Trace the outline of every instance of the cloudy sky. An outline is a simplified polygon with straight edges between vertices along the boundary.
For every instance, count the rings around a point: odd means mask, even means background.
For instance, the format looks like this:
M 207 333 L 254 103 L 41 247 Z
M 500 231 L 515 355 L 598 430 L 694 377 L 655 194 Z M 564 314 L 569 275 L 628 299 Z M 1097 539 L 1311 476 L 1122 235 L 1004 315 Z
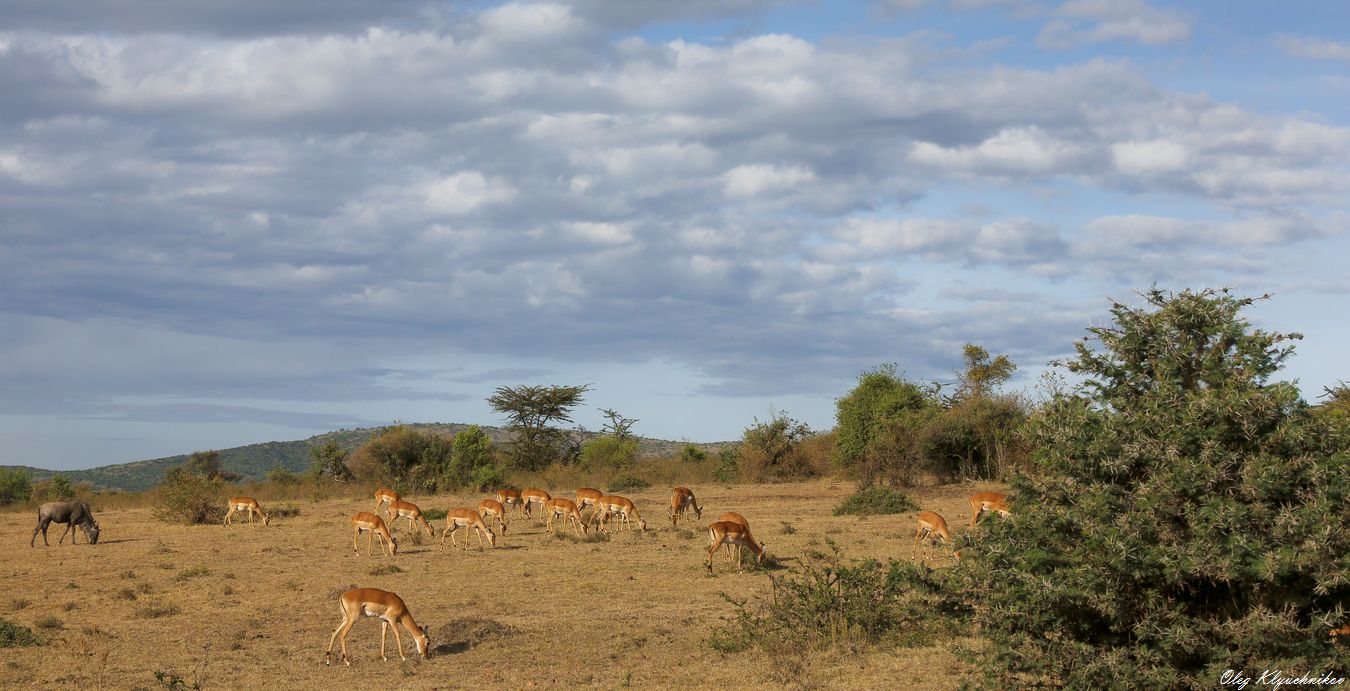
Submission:
M 1021 364 L 1015 386 L 1030 390 L 1046 364 L 1137 289 L 1223 286 L 1275 296 L 1250 312 L 1259 326 L 1307 335 L 1288 371 L 1310 398 L 1350 374 L 1343 357 L 1350 324 L 1350 3 L 971 0 L 808 1 L 772 0 L 586 0 L 464 4 L 410 0 L 107 0 L 87 3 L 11 0 L 0 11 L 0 464 L 85 467 L 401 421 L 503 423 L 483 399 L 501 384 L 594 384 L 578 422 L 599 429 L 602 407 L 620 410 L 643 435 L 698 441 L 725 440 L 778 409 L 821 429 L 833 425 L 833 404 L 866 368 L 893 361 L 911 378 L 950 381 L 964 342 L 976 342 Z

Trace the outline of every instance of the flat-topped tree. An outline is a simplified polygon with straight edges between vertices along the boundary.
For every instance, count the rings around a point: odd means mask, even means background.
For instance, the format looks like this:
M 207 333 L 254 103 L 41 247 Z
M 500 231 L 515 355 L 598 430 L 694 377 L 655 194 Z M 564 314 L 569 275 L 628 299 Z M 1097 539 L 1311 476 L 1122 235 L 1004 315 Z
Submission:
M 590 385 L 563 386 L 522 385 L 514 387 L 501 386 L 486 400 L 496 412 L 506 415 L 513 438 L 508 447 L 513 464 L 519 469 L 538 470 L 557 460 L 576 460 L 569 457 L 580 448 L 568 445 L 569 431 L 553 426 L 559 423 L 570 423 L 572 410 L 583 402 L 583 395 L 591 389 Z
M 1092 329 L 1062 366 L 1083 379 L 1076 389 L 1056 394 L 1032 420 L 1028 430 L 1035 451 L 1033 472 L 1012 482 L 1012 516 L 988 523 L 983 536 L 963 549 L 965 585 L 977 596 L 976 618 L 989 645 L 974 676 L 985 687 L 1007 688 L 1033 680 L 1069 688 L 1211 688 L 1227 670 L 1281 669 L 1296 675 L 1346 669 L 1326 631 L 1342 623 L 1350 593 L 1350 513 L 1350 426 L 1311 412 L 1293 382 L 1272 381 L 1300 336 L 1254 329 L 1241 313 L 1255 301 L 1220 290 L 1170 292 L 1154 289 L 1142 294 L 1143 306 L 1112 305 L 1112 323 Z

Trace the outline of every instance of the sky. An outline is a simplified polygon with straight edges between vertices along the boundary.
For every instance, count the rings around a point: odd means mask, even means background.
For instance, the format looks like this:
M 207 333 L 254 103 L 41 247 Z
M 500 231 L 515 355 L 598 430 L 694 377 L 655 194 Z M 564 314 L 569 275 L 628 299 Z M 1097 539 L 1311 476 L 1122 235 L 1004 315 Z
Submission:
M 622 413 L 642 436 L 706 442 L 739 438 L 746 425 L 783 413 L 823 431 L 833 426 L 835 405 L 865 371 L 890 362 L 912 380 L 951 382 L 965 342 L 1011 357 L 1020 367 L 1009 388 L 1031 393 L 1050 363 L 1108 317 L 1112 299 L 1138 305 L 1138 290 L 1230 287 L 1242 295 L 1272 295 L 1247 312 L 1256 327 L 1305 335 L 1281 379 L 1297 379 L 1309 401 L 1350 375 L 1342 347 L 1350 337 L 1350 3 L 970 0 L 801 1 L 779 0 L 565 0 L 503 3 L 400 0 L 111 0 L 89 3 L 9 0 L 0 11 L 0 464 L 74 469 L 399 422 L 505 423 L 484 400 L 499 386 L 591 384 L 575 422 L 599 430 L 604 407 Z

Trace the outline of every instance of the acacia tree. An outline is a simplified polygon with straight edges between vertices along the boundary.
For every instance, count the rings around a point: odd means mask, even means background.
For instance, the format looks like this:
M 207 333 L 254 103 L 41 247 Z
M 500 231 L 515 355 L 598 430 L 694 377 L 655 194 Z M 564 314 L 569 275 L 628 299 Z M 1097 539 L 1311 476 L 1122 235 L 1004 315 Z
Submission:
M 1328 628 L 1344 623 L 1350 592 L 1350 450 L 1350 430 L 1332 416 L 1312 414 L 1293 383 L 1270 381 L 1293 351 L 1289 341 L 1300 337 L 1255 330 L 1240 314 L 1253 300 L 1211 290 L 1175 293 L 1153 289 L 1144 294 L 1145 306 L 1112 305 L 1113 324 L 1090 329 L 1064 367 L 1084 379 L 1079 389 L 1058 394 L 1031 422 L 1034 472 L 1013 482 L 1013 519 L 989 521 L 986 535 L 967 544 L 961 571 L 980 626 L 991 644 L 978 660 L 982 684 L 994 688 L 1045 684 L 1073 688 L 1214 688 L 1226 670 L 1282 670 L 1292 676 L 1345 670 L 1346 658 L 1327 637 Z
M 571 423 L 571 411 L 584 401 L 583 395 L 590 390 L 590 385 L 568 386 L 521 385 L 514 387 L 501 386 L 486 400 L 494 410 L 507 416 L 509 429 L 514 435 L 508 446 L 512 465 L 523 470 L 538 470 L 555 461 L 574 461 L 580 450 L 578 445 L 568 445 L 570 431 L 554 426 L 559 423 Z

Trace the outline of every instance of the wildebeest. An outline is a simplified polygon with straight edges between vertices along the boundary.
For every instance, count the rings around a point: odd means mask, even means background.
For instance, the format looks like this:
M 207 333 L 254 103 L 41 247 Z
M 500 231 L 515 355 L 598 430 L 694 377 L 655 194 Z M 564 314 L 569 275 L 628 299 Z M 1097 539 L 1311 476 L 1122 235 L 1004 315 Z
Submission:
M 42 504 L 38 511 L 38 523 L 30 540 L 30 547 L 34 547 L 37 534 L 40 530 L 44 538 L 44 544 L 48 547 L 47 528 L 51 522 L 68 524 L 57 544 L 62 544 L 67 532 L 71 533 L 73 545 L 76 541 L 74 527 L 77 525 L 84 529 L 89 544 L 97 544 L 100 529 L 93 517 L 89 505 L 79 501 L 57 501 Z

